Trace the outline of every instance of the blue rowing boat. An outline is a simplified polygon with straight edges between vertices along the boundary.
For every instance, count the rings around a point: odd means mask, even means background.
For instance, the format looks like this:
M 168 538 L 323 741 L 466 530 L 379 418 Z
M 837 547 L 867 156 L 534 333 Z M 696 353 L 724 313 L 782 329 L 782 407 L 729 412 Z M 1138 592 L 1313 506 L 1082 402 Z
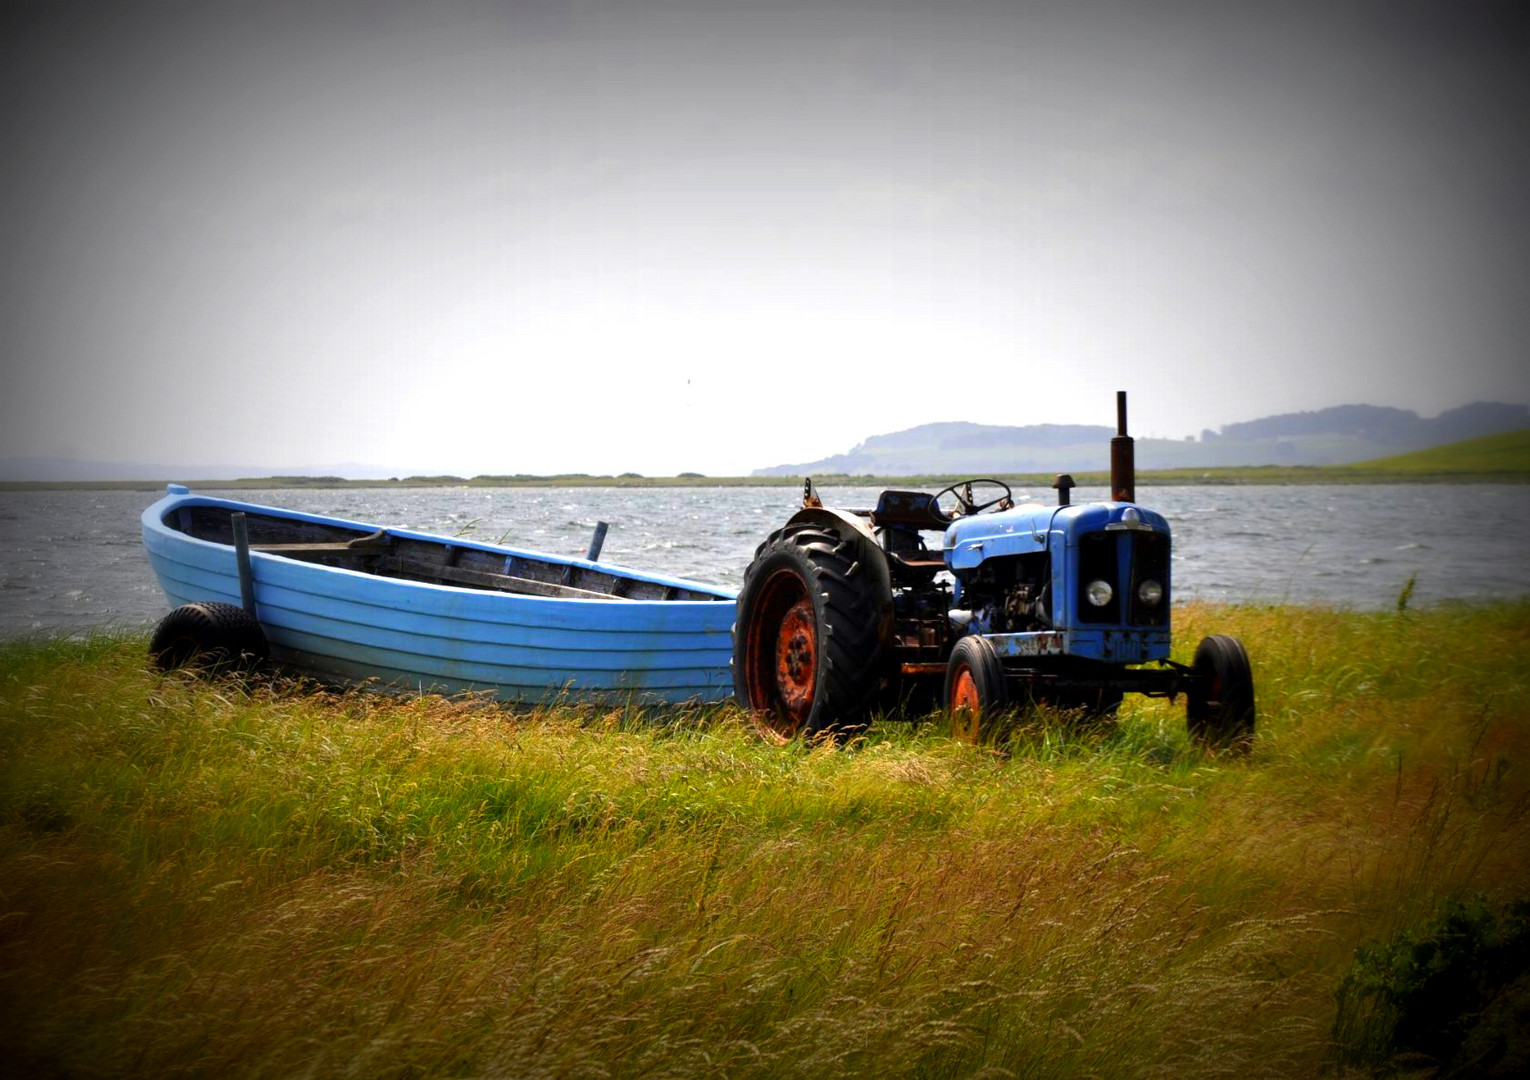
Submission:
M 319 677 L 349 681 L 374 680 L 392 687 L 444 692 L 489 691 L 503 700 L 525 702 L 669 703 L 718 701 L 732 695 L 730 628 L 735 614 L 734 592 L 606 564 L 205 496 L 175 484 L 141 515 L 145 552 L 172 607 L 250 610 L 273 660 Z

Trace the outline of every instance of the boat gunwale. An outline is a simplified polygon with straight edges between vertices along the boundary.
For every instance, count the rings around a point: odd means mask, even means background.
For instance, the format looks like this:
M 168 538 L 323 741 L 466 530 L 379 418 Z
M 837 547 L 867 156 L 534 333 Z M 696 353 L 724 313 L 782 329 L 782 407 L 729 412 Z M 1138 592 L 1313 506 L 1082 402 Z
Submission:
M 453 584 L 440 584 L 378 574 L 250 548 L 251 561 L 280 560 L 284 564 L 299 564 L 368 581 L 467 595 L 512 597 L 518 601 L 541 604 L 610 604 L 628 607 L 639 605 L 671 609 L 678 605 L 707 605 L 736 601 L 737 591 L 688 579 L 668 577 L 617 564 L 515 548 L 474 539 L 449 537 L 406 528 L 397 528 L 191 492 L 171 490 L 144 510 L 141 516 L 142 529 L 172 544 L 187 544 L 213 551 L 232 551 L 234 545 L 200 538 L 173 527 L 165 520 L 175 510 L 206 506 L 256 513 L 281 519 L 373 533 L 382 528 L 388 535 L 415 541 L 473 550 L 564 567 L 589 570 L 642 582 L 707 594 L 711 599 L 546 596 Z

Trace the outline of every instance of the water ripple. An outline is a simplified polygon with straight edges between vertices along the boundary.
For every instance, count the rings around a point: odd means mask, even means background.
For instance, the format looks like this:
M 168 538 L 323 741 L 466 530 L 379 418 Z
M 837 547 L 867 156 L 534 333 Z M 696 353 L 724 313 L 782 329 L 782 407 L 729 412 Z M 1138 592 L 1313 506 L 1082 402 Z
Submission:
M 1165 514 L 1175 529 L 1174 588 L 1178 599 L 1313 602 L 1365 609 L 1389 609 L 1408 580 L 1416 576 L 1413 604 L 1530 595 L 1530 561 L 1524 558 L 1522 537 L 1530 530 L 1530 487 L 1511 485 L 1394 485 L 1337 489 L 1309 487 L 1151 487 L 1140 490 L 1144 504 Z M 247 501 L 479 539 L 572 556 L 584 556 L 596 521 L 611 522 L 601 561 L 736 588 L 757 545 L 801 504 L 798 488 L 634 489 L 316 489 L 229 493 Z M 0 492 L 0 546 L 7 572 L 0 584 L 0 635 L 118 623 L 142 625 L 161 617 L 166 605 L 140 548 L 138 514 L 155 496 L 137 492 Z M 1470 535 L 1450 544 L 1417 540 L 1420 521 L 1471 521 Z M 828 505 L 865 506 L 875 501 L 873 488 L 822 488 Z M 1075 490 L 1075 501 L 1101 498 L 1103 490 Z

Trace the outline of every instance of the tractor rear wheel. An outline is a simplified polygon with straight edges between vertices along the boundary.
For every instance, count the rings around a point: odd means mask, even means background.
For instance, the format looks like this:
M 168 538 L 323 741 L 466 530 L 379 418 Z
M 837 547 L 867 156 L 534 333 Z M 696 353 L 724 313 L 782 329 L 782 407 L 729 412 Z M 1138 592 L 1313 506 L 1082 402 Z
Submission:
M 1002 665 L 991 643 L 980 636 L 968 635 L 957 641 L 948 660 L 944 699 L 951 718 L 952 737 L 973 744 L 991 740 L 994 733 L 996 716 L 1008 703 Z
M 1187 694 L 1186 710 L 1188 731 L 1193 741 L 1209 747 L 1247 751 L 1252 743 L 1256 716 L 1253 677 L 1247 652 L 1238 639 L 1225 635 L 1210 635 L 1201 641 L 1194 656 L 1191 669 L 1198 680 Z
M 795 737 L 843 736 L 862 729 L 881 688 L 885 616 L 891 601 L 858 559 L 859 543 L 810 525 L 798 525 L 774 533 L 759 549 L 745 576 L 733 629 L 733 676 L 737 699 L 750 713 L 759 732 L 781 744 Z

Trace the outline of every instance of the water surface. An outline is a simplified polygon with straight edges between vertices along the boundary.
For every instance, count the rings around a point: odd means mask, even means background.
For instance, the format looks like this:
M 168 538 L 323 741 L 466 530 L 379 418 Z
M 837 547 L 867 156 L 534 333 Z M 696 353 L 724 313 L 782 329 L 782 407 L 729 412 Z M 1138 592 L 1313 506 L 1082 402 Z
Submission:
M 1340 486 L 1144 487 L 1140 502 L 1167 515 L 1174 530 L 1175 597 L 1240 602 L 1313 602 L 1355 609 L 1391 609 L 1408 580 L 1416 577 L 1413 604 L 1530 596 L 1530 487 L 1515 485 L 1382 485 Z M 582 556 L 597 520 L 611 523 L 602 560 L 737 589 L 756 546 L 800 504 L 797 488 L 511 488 L 290 489 L 204 493 L 369 522 L 504 543 L 539 551 Z M 139 513 L 157 497 L 140 491 L 0 492 L 0 635 L 152 623 L 168 609 L 141 548 Z M 827 504 L 849 507 L 874 504 L 877 489 L 833 486 L 820 491 Z M 1018 493 L 1050 504 L 1055 493 L 1036 488 Z M 1104 490 L 1080 488 L 1074 501 L 1102 498 Z

